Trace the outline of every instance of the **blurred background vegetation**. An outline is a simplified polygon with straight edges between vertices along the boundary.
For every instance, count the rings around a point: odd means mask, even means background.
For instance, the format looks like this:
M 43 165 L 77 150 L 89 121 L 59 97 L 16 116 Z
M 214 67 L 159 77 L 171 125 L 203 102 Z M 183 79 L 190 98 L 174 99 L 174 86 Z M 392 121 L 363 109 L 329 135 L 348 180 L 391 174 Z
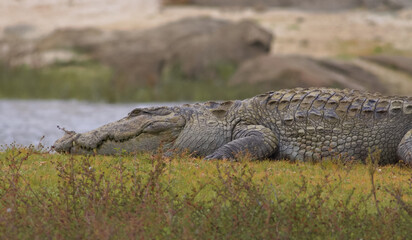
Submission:
M 412 95 L 412 2 L 407 0 L 387 1 L 360 1 L 316 0 L 311 2 L 295 0 L 286 1 L 274 0 L 259 1 L 237 0 L 208 1 L 202 0 L 183 0 L 123 1 L 93 0 L 86 2 L 74 0 L 56 0 L 34 1 L 23 0 L 4 3 L 0 11 L 0 99 L 75 99 L 91 101 L 121 102 L 176 101 L 199 101 L 211 99 L 237 99 L 249 97 L 265 91 L 295 87 L 323 87 L 354 88 L 388 94 Z

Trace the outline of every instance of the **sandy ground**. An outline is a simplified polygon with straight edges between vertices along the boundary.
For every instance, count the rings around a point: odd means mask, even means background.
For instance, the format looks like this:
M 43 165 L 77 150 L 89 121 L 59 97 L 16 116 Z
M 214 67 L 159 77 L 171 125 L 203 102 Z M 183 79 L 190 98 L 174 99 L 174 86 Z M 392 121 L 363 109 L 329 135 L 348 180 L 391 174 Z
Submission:
M 0 35 L 6 27 L 18 24 L 32 25 L 35 29 L 26 34 L 30 37 L 36 37 L 51 31 L 57 28 L 72 27 L 100 27 L 104 28 L 113 24 L 126 21 L 139 21 L 146 18 L 151 15 L 158 15 L 160 8 L 160 0 L 61 0 L 0 0 Z
M 19 24 L 31 26 L 25 33 L 25 37 L 36 37 L 58 28 L 69 27 L 97 27 L 110 30 L 146 29 L 186 17 L 201 16 L 207 16 L 237 21 L 248 19 L 258 22 L 264 27 L 276 35 L 272 51 L 278 54 L 302 54 L 320 57 L 346 55 L 358 55 L 367 54 L 379 48 L 392 49 L 407 54 L 412 54 L 412 10 L 406 10 L 395 12 L 375 12 L 360 10 L 354 10 L 334 13 L 306 12 L 297 10 L 277 9 L 267 9 L 258 11 L 253 9 L 236 9 L 232 8 L 220 9 L 193 7 L 162 7 L 159 0 L 125 0 L 121 1 L 109 0 L 90 0 L 86 1 L 74 0 L 3 0 L 0 4 L 0 37 L 11 27 Z

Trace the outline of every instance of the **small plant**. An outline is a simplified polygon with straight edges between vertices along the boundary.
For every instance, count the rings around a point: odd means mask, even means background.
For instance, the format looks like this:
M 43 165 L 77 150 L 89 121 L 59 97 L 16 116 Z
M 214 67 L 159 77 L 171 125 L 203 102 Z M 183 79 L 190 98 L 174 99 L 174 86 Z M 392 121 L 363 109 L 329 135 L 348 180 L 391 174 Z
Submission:
M 225 161 L 206 161 L 181 154 L 165 158 L 161 152 L 155 155 L 143 154 L 136 155 L 96 156 L 57 155 L 28 148 L 9 147 L 0 153 L 0 237 L 7 239 L 132 239 L 138 238 L 151 239 L 299 239 L 306 238 L 361 239 L 387 238 L 404 239 L 411 235 L 412 211 L 412 173 L 410 167 L 378 166 L 378 156 L 372 153 L 366 165 L 352 162 L 341 163 L 333 161 L 314 163 L 291 163 L 283 161 L 252 161 L 244 154 L 237 162 Z
M 376 208 L 378 215 L 381 216 L 381 213 L 379 207 L 379 202 L 376 195 L 376 191 L 375 180 L 374 181 L 375 174 L 378 168 L 378 165 L 380 157 L 381 151 L 377 150 L 376 151 L 370 152 L 367 158 L 366 159 L 366 165 L 367 163 L 370 178 L 371 186 L 371 194 L 373 195 Z

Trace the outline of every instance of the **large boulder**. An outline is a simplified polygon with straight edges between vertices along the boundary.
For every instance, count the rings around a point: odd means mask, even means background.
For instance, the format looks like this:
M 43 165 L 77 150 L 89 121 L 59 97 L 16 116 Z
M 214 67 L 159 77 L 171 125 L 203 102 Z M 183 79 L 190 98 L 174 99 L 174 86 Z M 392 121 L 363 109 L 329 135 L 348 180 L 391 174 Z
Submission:
M 353 8 L 375 8 L 397 9 L 407 7 L 412 7 L 412 2 L 409 0 L 186 0 L 192 4 L 211 6 L 229 6 L 252 7 L 288 7 L 305 9 L 318 10 L 341 10 Z M 168 3 L 175 2 L 183 3 L 182 1 L 174 0 L 169 0 Z
M 380 55 L 376 56 L 372 56 L 362 57 L 362 59 L 382 65 L 382 66 L 397 70 L 402 71 L 409 74 L 410 75 L 412 75 L 412 57 L 401 56 L 391 55 Z
M 101 45 L 94 54 L 96 58 L 112 66 L 130 83 L 141 83 L 151 85 L 157 83 L 164 68 L 168 66 L 178 66 L 183 75 L 195 78 L 200 78 L 205 74 L 212 74 L 216 65 L 224 63 L 238 64 L 247 59 L 269 53 L 272 40 L 272 35 L 254 23 L 246 21 L 236 23 L 204 17 L 185 19 L 142 32 L 128 33 L 119 33 L 118 37 Z
M 183 41 L 177 41 L 175 45 L 170 49 L 171 53 L 169 61 L 174 64 L 178 64 L 185 75 L 192 77 L 204 76 L 211 72 L 216 65 L 231 63 L 238 64 L 248 59 L 254 58 L 261 55 L 265 55 L 269 53 L 272 40 L 272 35 L 258 26 L 254 23 L 250 21 L 244 21 L 237 23 L 230 23 L 215 29 L 215 31 L 205 34 L 199 34 L 189 37 Z
M 91 27 L 86 28 L 64 28 L 58 29 L 45 36 L 39 38 L 36 44 L 36 51 L 47 51 L 59 49 L 68 49 L 84 51 L 88 51 L 94 49 L 98 44 L 103 43 L 109 40 L 109 34 L 99 29 Z
M 0 61 L 5 63 L 10 66 L 27 65 L 34 67 L 43 67 L 58 62 L 68 62 L 83 59 L 88 54 L 97 49 L 99 45 L 107 41 L 111 38 L 111 34 L 92 27 L 86 28 L 66 28 L 58 29 L 46 35 L 34 38 L 24 37 L 25 24 L 23 27 L 18 26 L 7 31 L 6 37 L 0 40 L 0 49 L 5 49 L 5 51 L 0 51 Z
M 230 80 L 231 85 L 246 84 L 258 86 L 263 86 L 268 89 L 277 89 L 299 87 L 324 87 L 347 88 L 375 91 L 385 93 L 388 91 L 376 76 L 353 64 L 332 60 L 318 60 L 307 57 L 299 56 L 264 56 L 244 62 L 235 73 Z
M 47 35 L 32 41 L 22 40 L 13 45 L 14 38 L 9 41 L 1 40 L 0 45 L 1 49 L 13 49 L 6 51 L 0 51 L 0 59 L 11 65 L 27 64 L 36 67 L 40 67 L 58 62 L 67 62 L 88 59 L 94 59 L 108 65 L 115 71 L 114 84 L 121 88 L 133 88 L 137 86 L 152 86 L 158 84 L 159 80 L 164 69 L 177 69 L 182 77 L 197 79 L 214 77 L 219 70 L 219 65 L 229 64 L 234 67 L 247 59 L 269 53 L 273 38 L 272 34 L 250 21 L 233 22 L 205 17 L 183 19 L 144 31 L 105 31 L 95 28 L 65 28 L 56 30 Z

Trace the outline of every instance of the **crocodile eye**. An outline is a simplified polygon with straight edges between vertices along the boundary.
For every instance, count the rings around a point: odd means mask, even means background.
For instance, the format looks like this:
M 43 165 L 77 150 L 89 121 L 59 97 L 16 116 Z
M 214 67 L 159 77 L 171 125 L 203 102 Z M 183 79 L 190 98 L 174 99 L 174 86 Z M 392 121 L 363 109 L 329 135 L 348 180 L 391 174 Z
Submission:
M 143 110 L 139 108 L 137 108 L 133 110 L 128 114 L 128 117 L 134 117 L 139 115 L 144 112 L 143 111 Z
M 128 117 L 133 117 L 145 114 L 150 115 L 160 116 L 164 116 L 168 115 L 172 113 L 172 111 L 167 108 L 163 107 L 159 107 L 157 108 L 137 108 L 131 111 L 128 115 Z

